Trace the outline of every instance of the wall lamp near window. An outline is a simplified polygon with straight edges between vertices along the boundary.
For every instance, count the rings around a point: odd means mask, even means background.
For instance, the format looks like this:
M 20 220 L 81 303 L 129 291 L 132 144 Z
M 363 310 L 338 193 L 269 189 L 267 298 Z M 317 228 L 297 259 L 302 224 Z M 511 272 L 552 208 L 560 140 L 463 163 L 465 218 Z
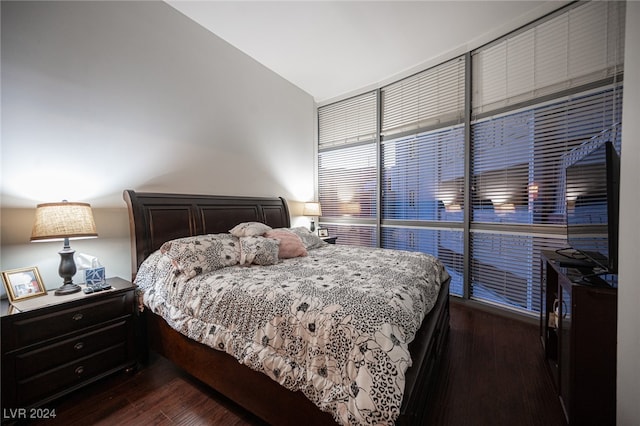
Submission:
M 64 241 L 63 249 L 59 252 L 61 259 L 59 270 L 59 274 L 63 279 L 63 285 L 55 291 L 56 296 L 70 294 L 80 291 L 80 287 L 72 282 L 72 278 L 77 271 L 73 256 L 76 250 L 71 249 L 69 243 L 70 239 L 94 238 L 98 236 L 95 225 L 90 204 L 84 203 L 63 201 L 58 203 L 52 203 L 38 204 L 36 210 L 36 218 L 32 230 L 31 241 Z

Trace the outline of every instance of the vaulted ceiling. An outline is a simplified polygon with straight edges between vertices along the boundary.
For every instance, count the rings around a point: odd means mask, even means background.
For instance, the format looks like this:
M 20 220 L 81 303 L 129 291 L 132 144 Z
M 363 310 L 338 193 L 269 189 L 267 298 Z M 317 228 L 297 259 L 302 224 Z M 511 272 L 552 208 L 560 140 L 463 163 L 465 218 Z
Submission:
M 207 29 L 313 96 L 316 101 L 321 103 L 388 82 L 464 53 L 564 5 L 567 1 L 184 1 L 167 1 L 167 3 Z

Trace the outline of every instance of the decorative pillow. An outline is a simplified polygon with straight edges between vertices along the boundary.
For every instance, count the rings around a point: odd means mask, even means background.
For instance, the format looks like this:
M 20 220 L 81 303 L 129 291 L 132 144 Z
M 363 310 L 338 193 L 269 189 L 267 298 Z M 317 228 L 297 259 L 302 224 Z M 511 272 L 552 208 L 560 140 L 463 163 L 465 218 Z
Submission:
M 282 259 L 307 256 L 307 251 L 302 241 L 299 236 L 289 230 L 280 228 L 265 232 L 264 237 L 274 239 L 279 241 L 279 250 L 278 257 Z
M 262 235 L 266 232 L 273 229 L 267 225 L 263 223 L 257 222 L 245 222 L 237 225 L 229 231 L 232 235 L 239 238 L 251 236 Z
M 322 239 L 308 229 L 304 227 L 296 227 L 289 230 L 296 234 L 302 241 L 304 245 L 307 250 L 321 247 L 326 243 Z
M 231 235 L 226 234 L 212 234 L 181 238 L 166 242 L 161 247 L 159 251 L 171 259 L 173 265 L 190 279 L 197 275 L 237 264 L 240 258 L 240 247 L 239 240 Z
M 145 291 L 148 288 L 152 288 L 158 279 L 159 271 L 165 272 L 165 270 L 170 270 L 174 269 L 170 259 L 165 256 L 164 257 L 159 250 L 154 252 L 145 259 L 138 269 L 134 281 L 138 288 Z
M 240 237 L 240 265 L 248 265 L 252 264 L 263 265 L 272 265 L 278 263 L 279 241 L 274 239 L 266 238 L 259 236 Z

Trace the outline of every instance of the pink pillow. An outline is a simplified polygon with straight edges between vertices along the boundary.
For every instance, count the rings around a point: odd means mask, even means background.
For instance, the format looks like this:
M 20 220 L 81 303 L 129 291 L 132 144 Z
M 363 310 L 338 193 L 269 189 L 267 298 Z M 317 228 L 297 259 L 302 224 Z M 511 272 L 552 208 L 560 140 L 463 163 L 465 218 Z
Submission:
M 284 229 L 276 229 L 267 231 L 264 235 L 264 237 L 278 240 L 280 242 L 278 256 L 281 260 L 282 259 L 307 256 L 307 251 L 300 237 L 292 232 Z

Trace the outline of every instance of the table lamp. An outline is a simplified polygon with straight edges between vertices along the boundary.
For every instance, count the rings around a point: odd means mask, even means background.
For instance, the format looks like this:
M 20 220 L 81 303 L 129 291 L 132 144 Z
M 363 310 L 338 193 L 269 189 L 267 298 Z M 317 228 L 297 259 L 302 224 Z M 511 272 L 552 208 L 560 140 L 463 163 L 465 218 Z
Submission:
M 310 230 L 311 232 L 315 231 L 314 217 L 318 217 L 322 215 L 320 203 L 316 202 L 308 202 L 304 204 L 303 213 L 304 216 L 312 216 L 310 224 Z
M 63 285 L 54 291 L 56 295 L 72 294 L 81 290 L 80 286 L 73 283 L 72 278 L 77 271 L 74 259 L 75 250 L 71 249 L 69 243 L 69 239 L 93 238 L 98 237 L 90 204 L 86 203 L 62 201 L 64 202 L 38 204 L 36 210 L 36 218 L 32 230 L 31 241 L 64 241 L 63 249 L 59 252 L 61 259 L 59 270 L 59 274 L 63 279 Z

